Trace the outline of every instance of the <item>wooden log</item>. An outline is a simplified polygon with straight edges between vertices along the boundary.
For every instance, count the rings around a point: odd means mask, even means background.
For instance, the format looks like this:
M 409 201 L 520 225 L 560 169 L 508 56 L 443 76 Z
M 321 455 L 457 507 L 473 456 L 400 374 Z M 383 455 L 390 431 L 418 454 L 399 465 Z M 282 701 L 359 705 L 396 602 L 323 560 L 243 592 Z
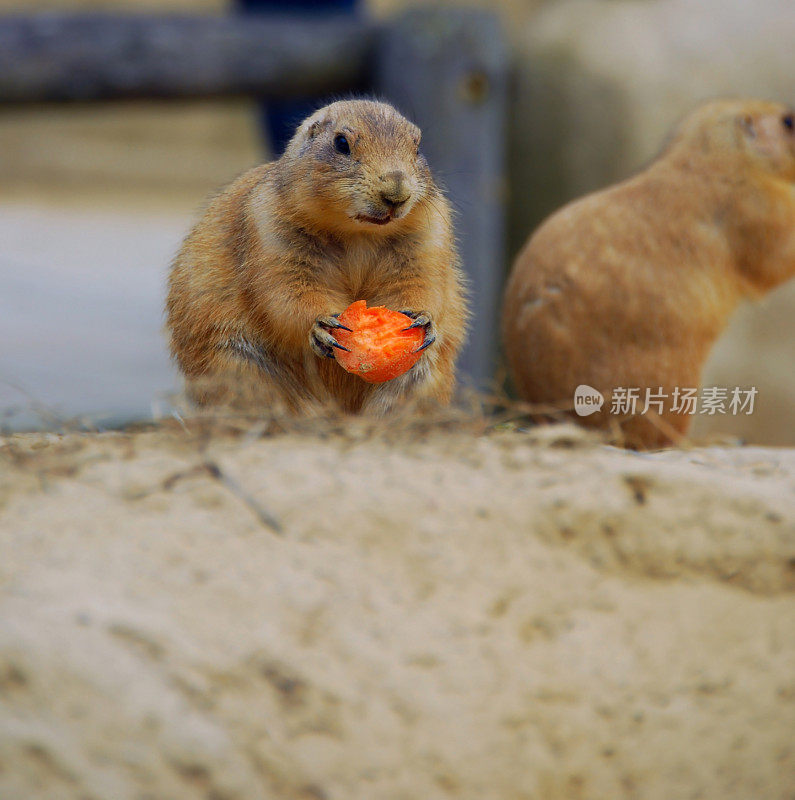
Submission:
M 0 102 L 71 101 L 256 94 L 270 98 L 354 90 L 368 83 L 368 67 L 375 31 L 373 23 L 343 16 L 321 19 L 238 15 L 212 16 L 41 13 L 0 17 Z
M 438 181 L 444 186 L 456 212 L 455 226 L 463 263 L 470 281 L 472 310 L 470 333 L 460 364 L 462 374 L 479 386 L 486 386 L 495 373 L 499 327 L 498 312 L 505 268 L 503 223 L 505 144 L 508 62 L 507 49 L 495 15 L 482 9 L 428 9 L 416 8 L 395 20 L 382 30 L 376 53 L 375 74 L 376 90 L 423 129 L 422 148 Z

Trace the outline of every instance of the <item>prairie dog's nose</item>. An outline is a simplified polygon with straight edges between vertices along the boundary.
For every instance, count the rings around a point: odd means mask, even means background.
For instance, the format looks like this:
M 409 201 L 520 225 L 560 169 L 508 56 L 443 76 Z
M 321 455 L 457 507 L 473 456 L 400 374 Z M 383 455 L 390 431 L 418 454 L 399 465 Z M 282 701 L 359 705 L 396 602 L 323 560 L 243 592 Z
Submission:
M 412 194 L 406 185 L 406 176 L 404 172 L 400 171 L 394 171 L 380 176 L 381 186 L 381 196 L 384 202 L 391 206 L 396 207 L 407 201 Z

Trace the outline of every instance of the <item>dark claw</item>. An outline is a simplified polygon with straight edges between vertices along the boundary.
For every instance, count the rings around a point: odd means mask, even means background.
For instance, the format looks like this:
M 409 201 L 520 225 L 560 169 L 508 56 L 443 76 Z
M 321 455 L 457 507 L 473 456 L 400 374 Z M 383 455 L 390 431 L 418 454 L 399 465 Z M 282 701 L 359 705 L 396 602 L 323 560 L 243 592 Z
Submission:
M 352 330 L 340 322 L 338 320 L 339 314 L 334 314 L 327 316 L 320 316 L 316 318 L 315 323 L 323 327 L 333 329 L 342 329 L 352 333 Z
M 435 335 L 426 336 L 426 337 L 421 346 L 414 351 L 416 353 L 421 352 L 432 344 L 437 340 Z
M 401 330 L 406 331 L 417 328 L 425 327 L 429 325 L 430 321 L 423 322 L 419 320 L 409 326 Z
M 431 322 L 429 315 L 425 312 L 422 311 L 418 312 L 408 310 L 404 310 L 400 312 L 408 316 L 414 320 L 412 324 L 401 330 L 406 331 L 417 328 L 430 326 Z
M 334 357 L 332 348 L 327 346 L 320 342 L 317 338 L 313 336 L 310 342 L 312 349 L 318 356 L 326 358 L 332 358 Z
M 330 358 L 334 358 L 333 348 L 335 348 L 343 351 L 350 352 L 348 348 L 338 343 L 328 330 L 342 329 L 350 332 L 352 330 L 335 319 L 339 315 L 335 315 L 321 316 L 317 317 L 314 324 L 310 339 L 310 343 L 314 352 L 321 357 Z
M 321 322 L 320 324 L 326 327 L 334 329 L 341 329 L 352 333 L 352 329 L 344 325 L 335 319 L 333 322 Z
M 436 341 L 436 337 L 432 321 L 428 313 L 424 311 L 413 311 L 408 309 L 400 310 L 400 312 L 413 319 L 414 323 L 401 330 L 406 331 L 418 328 L 425 328 L 425 336 L 422 345 L 413 352 L 417 353 L 424 350 Z

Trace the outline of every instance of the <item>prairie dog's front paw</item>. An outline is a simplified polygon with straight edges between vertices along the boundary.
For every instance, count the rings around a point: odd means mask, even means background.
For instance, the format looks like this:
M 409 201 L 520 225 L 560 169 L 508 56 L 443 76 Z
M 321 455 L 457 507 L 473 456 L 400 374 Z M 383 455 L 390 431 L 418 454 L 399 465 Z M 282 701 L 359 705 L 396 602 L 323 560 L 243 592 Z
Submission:
M 352 330 L 338 321 L 339 313 L 337 314 L 321 315 L 316 318 L 309 333 L 309 342 L 312 349 L 319 357 L 326 358 L 334 358 L 334 348 L 346 351 L 349 349 L 338 343 L 330 331 L 337 329 L 342 329 L 348 331 Z
M 424 338 L 422 344 L 413 352 L 419 352 L 424 350 L 436 341 L 436 330 L 429 313 L 425 311 L 415 311 L 407 309 L 401 309 L 400 312 L 413 320 L 412 324 L 403 330 L 409 330 L 415 328 L 424 328 Z

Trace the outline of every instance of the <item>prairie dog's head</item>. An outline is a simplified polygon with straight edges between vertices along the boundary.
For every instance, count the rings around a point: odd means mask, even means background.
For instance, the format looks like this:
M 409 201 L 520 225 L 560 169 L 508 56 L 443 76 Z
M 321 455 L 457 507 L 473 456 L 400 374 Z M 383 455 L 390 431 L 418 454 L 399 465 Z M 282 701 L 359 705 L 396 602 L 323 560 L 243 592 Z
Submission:
M 694 148 L 705 155 L 724 160 L 728 168 L 737 168 L 745 164 L 754 169 L 770 173 L 787 181 L 795 182 L 795 115 L 792 109 L 782 104 L 756 100 L 723 100 L 708 103 L 700 107 L 683 121 L 676 132 L 670 148 L 671 152 Z
M 425 159 L 419 152 L 420 130 L 388 104 L 365 100 L 338 101 L 316 111 L 300 125 L 282 157 L 282 174 L 287 183 L 285 189 L 296 212 L 319 228 L 334 231 L 385 233 L 410 226 L 417 216 L 417 206 L 425 200 L 434 185 Z
M 746 292 L 754 296 L 781 284 L 795 274 L 795 227 L 795 115 L 791 109 L 781 104 L 755 100 L 728 100 L 709 103 L 698 109 L 682 123 L 669 149 L 670 158 L 679 160 L 679 166 L 706 179 L 709 188 L 705 194 L 716 207 L 714 219 L 726 237 Z

